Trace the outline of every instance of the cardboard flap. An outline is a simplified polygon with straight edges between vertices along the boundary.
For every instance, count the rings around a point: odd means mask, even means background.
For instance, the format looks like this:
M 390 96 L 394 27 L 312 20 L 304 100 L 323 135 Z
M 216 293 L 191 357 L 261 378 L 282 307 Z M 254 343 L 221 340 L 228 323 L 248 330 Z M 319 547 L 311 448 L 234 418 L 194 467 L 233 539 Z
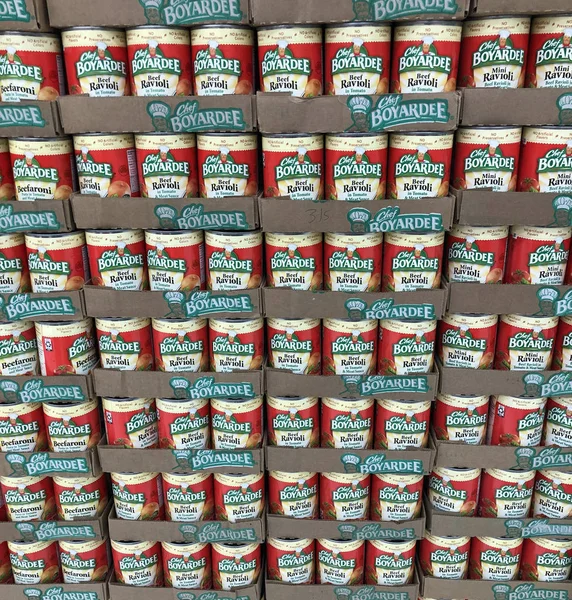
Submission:
M 534 14 L 553 13 L 570 13 L 570 5 L 569 0 L 543 0 L 541 3 L 536 0 L 473 0 L 474 5 L 473 10 L 475 16 L 486 15 Z
M 53 233 L 73 231 L 74 225 L 69 200 L 41 200 L 39 201 L 12 201 L 0 203 L 0 233 L 30 232 Z
M 460 92 L 427 94 L 386 94 L 379 96 L 367 96 L 370 106 L 367 114 L 360 112 L 355 115 L 352 111 L 352 96 L 321 96 L 314 98 L 302 98 L 280 93 L 258 93 L 257 95 L 257 107 L 259 130 L 264 133 L 325 133 L 350 132 L 359 133 L 389 131 L 418 131 L 421 126 L 424 131 L 449 131 L 455 129 L 459 121 L 460 103 Z
M 2 3 L 2 13 L 0 16 L 0 31 L 51 31 L 46 4 L 46 0 L 10 0 Z
M 61 475 L 83 477 L 93 476 L 100 473 L 98 454 L 95 448 L 89 449 L 91 450 L 65 453 L 49 452 L 16 453 L 12 452 L 0 453 L 0 476 L 20 476 Z
M 106 582 L 96 582 L 92 583 L 71 584 L 53 583 L 47 583 L 33 584 L 33 589 L 42 592 L 38 598 L 44 598 L 67 597 L 71 598 L 95 600 L 106 600 L 108 597 L 108 587 Z M 24 590 L 31 589 L 18 584 L 2 584 L 2 596 L 3 600 L 25 600 Z M 175 596 L 170 600 L 177 600 Z
M 256 125 L 256 119 L 253 96 L 233 95 L 207 97 L 201 96 L 148 98 L 131 96 L 102 98 L 82 96 L 63 96 L 58 100 L 64 132 L 70 134 L 89 132 L 142 132 L 167 131 L 177 133 L 183 132 L 224 131 L 234 132 L 245 131 L 253 131 Z M 111 14 L 117 11 L 113 8 Z
M 71 201 L 77 227 L 83 229 L 139 229 L 190 230 L 203 229 L 241 231 L 256 229 L 259 225 L 257 197 L 239 197 L 214 199 L 185 198 L 164 200 L 148 198 L 100 198 L 99 196 L 74 194 Z
M 0 294 L 0 313 L 3 320 L 12 321 L 21 320 L 37 322 L 48 321 L 72 321 L 82 319 L 85 315 L 82 291 L 68 291 L 66 292 L 38 293 L 20 294 Z
M 261 585 L 264 577 L 261 576 L 257 585 L 239 588 L 234 591 L 214 590 L 200 590 L 199 594 L 195 594 L 196 590 L 183 590 L 179 588 L 158 587 L 156 588 L 132 586 L 119 583 L 113 579 L 109 582 L 109 596 L 115 600 L 178 600 L 189 597 L 185 594 L 192 594 L 193 598 L 200 597 L 201 594 L 208 594 L 209 600 L 240 600 L 243 598 L 249 598 L 249 600 L 262 600 L 264 596 Z
M 95 397 L 91 377 L 79 375 L 51 376 L 41 376 L 20 376 L 14 377 L 0 376 L 0 404 L 18 402 L 82 402 Z
M 0 106 L 0 130 L 2 137 L 55 137 L 61 135 L 62 131 L 56 102 L 30 100 L 14 103 L 2 102 Z M 0 20 L 0 31 L 2 23 Z
M 265 586 L 265 599 L 270 600 L 290 600 L 294 597 L 298 600 L 334 600 L 338 598 L 342 600 L 349 600 L 367 597 L 401 600 L 414 600 L 418 599 L 419 585 L 415 583 L 403 586 L 338 586 L 334 587 L 330 585 L 297 585 L 295 591 L 292 584 L 266 580 Z M 335 594 L 339 590 L 345 593 Z

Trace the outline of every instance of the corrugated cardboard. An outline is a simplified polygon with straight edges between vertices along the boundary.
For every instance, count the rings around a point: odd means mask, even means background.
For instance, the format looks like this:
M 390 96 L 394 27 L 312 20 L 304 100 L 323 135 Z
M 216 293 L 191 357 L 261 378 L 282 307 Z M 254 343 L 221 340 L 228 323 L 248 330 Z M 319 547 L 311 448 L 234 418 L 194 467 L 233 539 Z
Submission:
M 0 476 L 33 476 L 46 474 L 50 476 L 59 475 L 85 477 L 97 475 L 101 472 L 97 450 L 95 448 L 82 452 L 58 453 L 54 452 L 12 453 L 0 453 Z
M 0 132 L 3 137 L 53 137 L 61 135 L 62 131 L 56 102 L 28 100 L 17 103 L 2 102 L 0 106 Z M 5 23 L 0 20 L 0 31 Z M 18 0 L 9 0 L 13 2 L 18 2 Z
M 41 200 L 39 201 L 13 201 L 0 203 L 0 233 L 27 232 L 58 233 L 75 230 L 69 200 Z
M 75 375 L 53 376 L 37 376 L 20 376 L 14 377 L 0 376 L 0 403 L 27 402 L 81 402 L 95 397 L 91 376 Z
M 2 585 L 2 596 L 3 600 L 25 600 L 24 592 L 31 589 L 37 590 L 41 593 L 33 597 L 39 600 L 48 600 L 58 598 L 73 598 L 76 600 L 107 600 L 109 597 L 107 583 L 103 582 L 97 582 L 93 583 L 73 584 L 52 583 L 48 584 L 34 584 L 30 586 L 11 584 L 6 584 Z M 172 596 L 172 600 L 177 600 L 176 596 Z M 134 588 L 139 591 L 142 588 Z
M 62 124 L 66 135 L 87 132 L 143 132 L 166 131 L 178 133 L 183 132 L 222 131 L 252 131 L 256 128 L 255 96 L 233 95 L 206 97 L 169 97 L 153 98 L 128 96 L 124 97 L 96 98 L 75 95 L 61 97 L 58 102 Z M 113 15 L 116 9 L 110 9 Z
M 186 198 L 165 200 L 146 198 L 100 198 L 99 196 L 74 194 L 71 199 L 75 222 L 79 229 L 206 229 L 239 231 L 255 230 L 259 225 L 257 197 L 239 197 L 215 199 Z
M 17 294 L 0 294 L 0 314 L 3 320 L 12 321 L 21 320 L 37 322 L 46 321 L 72 321 L 82 319 L 85 315 L 85 309 L 83 301 L 83 295 L 81 291 L 70 291 L 64 292 Z
M 360 96 L 360 99 L 367 98 L 370 104 L 366 119 L 362 111 L 359 119 L 354 120 L 351 107 L 353 99 L 347 96 L 321 96 L 314 98 L 300 98 L 280 93 L 257 93 L 257 108 L 259 128 L 262 133 L 325 133 L 383 131 L 417 131 L 421 128 L 425 131 L 450 131 L 456 128 L 459 120 L 461 94 L 457 92 L 428 94 L 386 94 L 382 96 Z
M 482 15 L 499 15 L 522 14 L 564 13 L 570 12 L 570 4 L 568 0 L 544 0 L 541 2 L 534 0 L 473 0 L 473 5 L 472 9 L 477 16 Z
M 46 0 L 3 0 L 1 8 L 2 8 L 0 24 L 0 31 L 51 31 L 48 19 L 48 13 L 46 4 Z

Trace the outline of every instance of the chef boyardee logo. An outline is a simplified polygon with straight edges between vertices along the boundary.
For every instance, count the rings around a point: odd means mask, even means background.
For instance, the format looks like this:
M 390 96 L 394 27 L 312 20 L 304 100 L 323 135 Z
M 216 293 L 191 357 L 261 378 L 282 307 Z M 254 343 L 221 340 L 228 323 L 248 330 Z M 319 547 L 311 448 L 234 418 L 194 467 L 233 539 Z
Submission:
M 69 539 L 75 540 L 94 539 L 97 537 L 92 526 L 77 524 L 62 525 L 61 523 L 51 522 L 37 523 L 39 524 L 29 523 L 16 523 L 15 527 L 21 533 L 24 540 L 30 541 L 34 540 L 39 541 Z
M 504 156 L 501 148 L 498 142 L 490 142 L 485 148 L 475 148 L 464 160 L 464 172 L 498 171 L 511 174 L 514 170 L 515 162 L 515 157 Z
M 256 395 L 252 384 L 245 382 L 217 382 L 214 377 L 209 376 L 201 377 L 192 382 L 183 377 L 177 376 L 170 379 L 170 385 L 173 389 L 175 398 L 180 399 L 225 398 L 237 399 L 240 398 L 254 398 Z
M 364 459 L 357 455 L 350 453 L 345 453 L 340 459 L 346 473 L 379 474 L 398 473 L 423 474 L 424 472 L 422 460 L 402 459 L 396 459 L 386 458 L 386 454 L 380 453 L 371 454 Z
M 45 128 L 46 123 L 38 106 L 33 105 L 31 106 L 0 106 L 0 127 L 15 127 L 19 126 Z M 0 20 L 1 22 L 3 13 L 0 12 Z M 0 1 L 0 8 L 2 5 L 1 0 Z
M 195 58 L 194 65 L 195 81 L 202 91 L 215 90 L 217 93 L 220 89 L 224 93 L 228 93 L 229 87 L 229 80 L 240 77 L 242 70 L 240 59 L 226 58 L 216 39 L 208 42 L 208 47 L 198 50 Z M 215 77 L 201 77 L 205 75 L 214 75 Z M 218 75 L 222 75 L 222 77 L 217 77 Z
M 182 208 L 179 215 L 178 208 L 168 205 L 159 205 L 155 207 L 154 211 L 159 221 L 159 229 L 170 229 L 193 230 L 199 229 L 206 230 L 246 230 L 250 228 L 244 211 L 205 211 L 203 204 L 190 204 Z
M 262 77 L 281 75 L 286 75 L 309 76 L 311 72 L 311 64 L 309 59 L 301 56 L 296 57 L 289 46 L 287 40 L 280 40 L 275 48 L 266 51 L 261 63 L 261 67 Z M 270 81 L 265 83 L 266 91 L 270 92 L 277 91 L 283 91 L 283 84 L 279 81 Z
M 171 450 L 177 462 L 176 470 L 185 470 L 200 471 L 220 467 L 244 468 L 253 469 L 256 465 L 252 451 L 243 450 Z
M 93 81 L 89 80 L 89 90 L 94 91 L 99 90 L 112 93 L 119 91 L 119 83 L 113 78 L 125 78 L 126 74 L 126 62 L 114 59 L 110 48 L 103 42 L 99 42 L 93 49 L 83 51 L 75 64 L 76 72 L 78 79 L 87 78 L 98 78 Z M 70 90 L 70 93 L 76 93 L 82 90 Z M 99 77 L 106 77 L 106 80 L 100 80 Z
M 572 536 L 572 525 L 562 524 L 555 521 L 551 521 L 547 519 L 533 519 L 527 522 L 517 519 L 509 519 L 504 522 L 508 537 L 514 537 L 531 538 L 535 537 L 556 536 L 568 537 Z
M 563 94 L 558 98 L 557 102 L 557 106 L 559 110 L 559 123 L 562 125 L 572 125 L 572 94 Z
M 349 210 L 347 214 L 347 218 L 350 223 L 351 229 L 354 233 L 377 232 L 406 231 L 427 232 L 434 231 L 439 232 L 444 230 L 443 224 L 442 215 L 437 213 L 413 213 L 400 215 L 400 207 L 386 207 L 381 209 L 373 216 L 369 209 L 360 207 Z
M 144 177 L 188 177 L 190 173 L 189 163 L 185 161 L 177 161 L 171 151 L 167 146 L 161 146 L 158 151 L 147 155 L 141 165 L 142 169 L 142 173 Z
M 189 25 L 201 23 L 207 21 L 240 21 L 244 18 L 240 5 L 240 0 L 138 0 L 144 10 L 145 17 L 149 24 L 180 25 Z
M 98 162 L 94 159 L 88 148 L 84 146 L 80 150 L 79 154 L 76 154 L 76 167 L 79 176 L 103 178 L 111 180 L 113 176 L 113 170 L 112 165 L 108 163 Z
M 27 9 L 26 2 L 25 0 L 0 0 L 0 21 L 10 21 L 31 22 L 31 16 Z
M 169 105 L 160 101 L 148 102 L 147 111 L 151 118 L 154 129 L 161 132 L 175 132 L 228 131 L 246 131 L 246 126 L 242 109 L 237 108 L 201 109 L 199 101 L 193 100 L 179 102 L 173 112 Z
M 392 20 L 397 18 L 421 15 L 454 15 L 459 9 L 456 0 L 352 0 L 353 4 L 353 9 L 356 21 L 372 20 L 377 21 Z
M 524 390 L 524 395 L 536 397 L 556 397 L 572 395 L 572 372 L 561 372 L 551 375 L 547 381 L 542 373 L 528 373 L 523 376 Z
M 369 523 L 365 525 L 359 525 L 347 523 L 337 526 L 340 533 L 340 538 L 344 540 L 412 540 L 416 538 L 415 530 L 412 528 L 407 528 L 399 530 L 387 527 L 380 523 Z
M 177 79 L 182 71 L 181 61 L 177 58 L 171 57 L 166 57 L 159 44 L 155 40 L 150 40 L 145 47 L 136 50 L 131 61 L 132 76 L 136 77 L 141 74 L 147 74 L 152 73 L 175 76 Z M 157 85 L 147 81 L 142 81 L 140 85 L 157 89 Z
M 45 588 L 41 590 L 36 588 L 23 588 L 23 594 L 30 600 L 101 600 L 95 591 L 80 591 L 76 589 L 71 590 L 64 590 L 64 588 L 60 586 Z
M 336 587 L 333 589 L 336 600 L 406 600 L 410 600 L 409 592 L 393 592 L 379 591 L 373 586 L 363 586 L 359 585 L 358 592 L 347 587 Z
M 18 212 L 14 211 L 14 203 L 0 203 L 0 232 L 4 233 L 40 231 L 59 231 L 62 226 L 58 220 L 55 212 L 50 210 L 34 212 Z
M 179 529 L 186 542 L 197 543 L 208 543 L 223 542 L 232 543 L 257 541 L 257 537 L 255 529 L 250 527 L 228 527 L 228 523 L 218 522 L 210 522 L 202 525 L 186 524 L 180 525 Z
M 225 312 L 240 313 L 253 313 L 255 309 L 250 296 L 247 294 L 227 295 L 223 294 L 217 294 L 207 291 L 192 292 L 187 295 L 182 292 L 176 292 L 170 291 L 163 294 L 164 299 L 167 303 L 170 310 L 165 317 L 182 318 L 189 318 Z
M 545 316 L 568 316 L 572 315 L 572 290 L 567 290 L 561 297 L 558 289 L 550 287 L 543 287 L 538 290 L 537 295 L 539 306 L 539 314 Z
M 20 389 L 19 378 L 13 380 L 9 379 L 4 379 L 0 380 L 0 391 L 7 402 L 21 402 L 25 403 L 34 402 L 50 402 L 55 401 L 78 402 L 83 402 L 87 399 L 81 387 L 77 385 L 48 385 L 41 379 L 27 379 Z
M 531 583 L 519 584 L 513 588 L 511 584 L 496 584 L 492 586 L 494 600 L 521 600 L 525 598 L 528 600 L 568 600 L 569 596 L 568 591 L 564 589 L 557 590 L 542 588 L 542 583 L 536 584 Z
M 428 393 L 430 389 L 427 376 L 422 375 L 414 376 L 358 376 L 344 375 L 342 378 L 346 389 L 341 394 L 348 394 L 351 396 L 373 396 L 385 393 L 404 393 L 408 394 L 417 393 Z
M 350 320 L 375 319 L 398 319 L 403 320 L 416 319 L 431 320 L 436 318 L 435 313 L 435 308 L 433 304 L 404 304 L 402 305 L 394 304 L 394 298 L 388 298 L 377 300 L 369 306 L 366 302 L 359 298 L 351 298 L 344 303 L 348 313 Z
M 4 455 L 5 460 L 9 463 L 15 476 L 23 476 L 27 475 L 32 476 L 53 473 L 62 473 L 89 474 L 90 470 L 86 459 L 82 458 L 56 458 L 47 453 L 36 453 L 26 456 L 15 453 L 9 453 Z
M 12 80 L 17 79 L 21 80 L 20 86 L 14 88 L 12 83 L 7 82 L 3 87 L 3 94 L 8 96 L 7 100 L 14 99 L 13 95 L 22 92 L 31 97 L 37 96 L 35 90 L 40 86 L 44 78 L 41 67 L 33 64 L 25 64 L 14 47 L 8 46 L 4 55 L 0 56 L 0 77 L 4 79 L 8 79 Z M 19 158 L 15 163 L 20 161 Z
M 0 295 L 0 311 L 6 320 L 11 321 L 29 319 L 33 317 L 44 316 L 72 316 L 76 314 L 76 309 L 71 298 L 66 296 L 58 296 L 51 298 L 36 298 L 32 295 L 28 294 L 11 294 L 6 302 Z
M 567 227 L 572 225 L 572 196 L 561 195 L 554 198 L 552 202 L 554 213 L 554 221 L 551 225 Z
M 515 450 L 516 464 L 515 468 L 520 469 L 531 470 L 548 469 L 552 468 L 557 469 L 560 467 L 568 467 L 572 466 L 572 448 L 549 447 L 543 448 L 538 451 L 534 448 L 526 447 L 520 447 Z

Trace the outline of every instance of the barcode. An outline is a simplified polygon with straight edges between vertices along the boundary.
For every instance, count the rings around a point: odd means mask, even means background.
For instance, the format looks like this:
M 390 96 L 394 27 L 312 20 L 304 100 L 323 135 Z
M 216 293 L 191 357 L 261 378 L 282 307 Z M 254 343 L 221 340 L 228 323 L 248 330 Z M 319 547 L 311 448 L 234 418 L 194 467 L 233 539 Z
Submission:
M 130 184 L 132 194 L 139 192 L 139 183 L 138 178 L 136 157 L 136 153 L 135 149 L 128 149 L 127 152 L 128 166 L 129 170 Z
M 205 280 L 205 247 L 204 243 L 201 243 L 199 247 L 200 270 L 200 278 L 201 284 L 204 284 Z
M 64 65 L 62 57 L 59 53 L 56 56 L 57 69 L 59 86 L 60 91 L 60 95 L 64 95 L 66 90 L 66 81 L 64 69 Z

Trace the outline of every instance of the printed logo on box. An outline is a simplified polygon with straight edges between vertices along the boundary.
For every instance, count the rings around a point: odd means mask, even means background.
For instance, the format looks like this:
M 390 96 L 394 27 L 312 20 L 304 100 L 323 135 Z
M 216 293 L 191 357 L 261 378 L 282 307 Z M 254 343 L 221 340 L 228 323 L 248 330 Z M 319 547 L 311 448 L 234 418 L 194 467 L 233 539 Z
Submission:
M 347 214 L 347 218 L 350 223 L 352 232 L 358 233 L 375 232 L 390 232 L 394 231 L 405 232 L 439 232 L 444 230 L 442 215 L 437 213 L 413 213 L 401 215 L 399 207 L 386 207 L 381 209 L 373 216 L 369 209 L 360 207 L 349 210 Z
M 333 590 L 336 600 L 410 600 L 410 595 L 406 592 L 397 592 L 377 591 L 374 586 L 360 586 L 358 590 L 354 591 L 346 587 L 335 587 Z
M 208 21 L 240 21 L 244 18 L 240 5 L 240 0 L 138 0 L 144 9 L 145 18 L 149 24 L 182 25 L 196 24 Z
M 21 402 L 25 403 L 34 402 L 50 402 L 54 401 L 81 402 L 87 400 L 81 387 L 76 385 L 46 385 L 42 379 L 27 379 L 20 390 L 20 384 L 17 380 L 5 379 L 0 381 L 0 390 L 4 398 L 8 402 Z
M 177 209 L 169 205 L 158 205 L 154 211 L 159 223 L 160 229 L 194 230 L 198 229 L 207 230 L 247 230 L 249 227 L 245 212 L 243 211 L 205 211 L 203 204 L 189 204 L 182 209 L 179 216 Z
M 60 585 L 42 590 L 35 588 L 23 588 L 23 594 L 30 600 L 100 600 L 100 599 L 97 593 L 92 591 L 79 591 L 75 589 L 66 591 Z
M 242 596 L 238 595 L 230 597 L 222 596 L 220 591 L 211 591 L 203 592 L 196 594 L 189 591 L 183 592 L 177 592 L 177 600 L 250 600 L 250 597 L 246 595 Z
M 412 527 L 399 530 L 388 528 L 380 523 L 370 523 L 363 525 L 359 525 L 347 523 L 338 526 L 341 539 L 348 540 L 411 540 L 416 539 L 415 531 Z
M 26 320 L 40 316 L 72 316 L 76 314 L 76 309 L 71 298 L 67 296 L 56 297 L 52 298 L 36 298 L 29 294 L 13 294 L 9 296 L 7 303 L 1 295 L 0 298 L 0 312 L 5 319 L 9 321 L 20 320 Z
M 537 292 L 537 296 L 540 310 L 538 314 L 544 316 L 567 316 L 572 315 L 572 289 L 565 292 L 561 297 L 559 292 L 556 288 L 548 287 L 542 287 Z
M 183 377 L 172 377 L 169 383 L 174 392 L 174 397 L 178 399 L 227 398 L 232 399 L 255 398 L 256 396 L 253 385 L 247 382 L 217 382 L 213 376 L 206 376 L 198 378 L 192 383 Z
M 353 10 L 357 21 L 369 20 L 380 21 L 412 16 L 427 14 L 436 15 L 454 15 L 458 10 L 458 6 L 456 0 L 352 0 L 353 4 Z
M 27 522 L 25 523 L 16 523 L 15 527 L 22 535 L 23 541 L 38 541 L 68 539 L 76 540 L 89 539 L 93 539 L 97 537 L 91 525 L 62 525 L 55 522 L 45 522 L 37 524 Z
M 253 469 L 256 465 L 252 451 L 242 450 L 171 450 L 177 462 L 175 469 L 192 470 L 206 470 L 219 467 L 232 467 Z
M 520 447 L 515 450 L 516 462 L 516 466 L 511 468 L 530 470 L 537 470 L 572 466 L 572 448 L 548 447 L 539 450 L 529 447 Z
M 12 468 L 12 475 L 19 476 L 33 476 L 54 473 L 90 474 L 90 470 L 86 459 L 82 458 L 56 458 L 52 457 L 47 453 L 33 453 L 28 458 L 22 454 L 12 453 L 7 453 L 4 458 Z
M 246 131 L 246 126 L 242 109 L 236 108 L 201 109 L 197 100 L 188 100 L 178 104 L 173 112 L 169 105 L 161 101 L 148 102 L 147 111 L 151 118 L 154 129 L 160 132 L 173 132 L 177 133 L 186 132 L 217 131 Z
M 394 299 L 390 298 L 377 300 L 368 307 L 367 303 L 359 298 L 351 298 L 345 302 L 345 307 L 348 312 L 349 319 L 354 320 L 370 319 L 431 320 L 436 318 L 434 305 L 430 304 L 407 304 L 399 305 L 394 303 Z
M 552 204 L 554 215 L 554 221 L 551 225 L 567 227 L 572 225 L 572 196 L 561 195 L 553 198 Z
M 547 519 L 533 519 L 527 523 L 518 519 L 511 519 L 504 522 L 506 530 L 508 536 L 513 537 L 531 538 L 535 537 L 554 536 L 559 536 L 568 537 L 572 536 L 572 525 L 561 524 Z
M 345 472 L 350 473 L 359 473 L 368 474 L 381 473 L 386 474 L 393 473 L 424 474 L 423 463 L 421 460 L 407 459 L 396 459 L 386 458 L 385 453 L 378 453 L 370 455 L 363 459 L 358 455 L 351 453 L 345 453 L 340 459 L 344 467 Z
M 559 110 L 559 125 L 572 125 L 572 94 L 568 93 L 560 95 L 557 101 L 557 106 Z
M 28 106 L 0 106 L 0 127 L 31 127 L 44 128 L 46 124 L 39 107 L 34 105 Z M 0 0 L 0 22 L 3 16 L 2 9 L 4 3 Z
M 255 311 L 255 307 L 252 303 L 251 298 L 248 294 L 231 295 L 217 294 L 207 291 L 202 291 L 192 292 L 187 296 L 182 292 L 172 292 L 164 292 L 163 296 L 170 310 L 165 316 L 175 318 L 189 318 L 225 312 L 238 313 L 251 313 Z
M 196 543 L 203 543 L 226 542 L 230 543 L 247 542 L 252 542 L 258 540 L 255 529 L 250 527 L 231 529 L 227 524 L 219 522 L 209 522 L 200 526 L 189 524 L 180 525 L 179 529 L 184 538 L 185 542 Z
M 523 376 L 524 388 L 524 395 L 536 397 L 556 397 L 572 395 L 572 372 L 559 372 L 550 376 L 547 382 L 542 373 L 529 373 Z
M 538 587 L 534 584 L 530 583 L 520 584 L 513 588 L 510 584 L 496 584 L 492 586 L 494 600 L 568 600 L 569 595 L 567 590 L 549 589 Z
M 55 211 L 21 212 L 14 212 L 13 203 L 0 203 L 0 233 L 6 233 L 40 231 L 59 231 L 61 225 L 56 216 Z
M 396 393 L 401 392 L 409 394 L 414 393 L 428 393 L 430 389 L 427 376 L 422 375 L 414 376 L 358 376 L 344 375 L 342 378 L 344 382 L 345 388 L 342 394 L 347 393 L 353 396 L 371 396 L 384 393 Z

